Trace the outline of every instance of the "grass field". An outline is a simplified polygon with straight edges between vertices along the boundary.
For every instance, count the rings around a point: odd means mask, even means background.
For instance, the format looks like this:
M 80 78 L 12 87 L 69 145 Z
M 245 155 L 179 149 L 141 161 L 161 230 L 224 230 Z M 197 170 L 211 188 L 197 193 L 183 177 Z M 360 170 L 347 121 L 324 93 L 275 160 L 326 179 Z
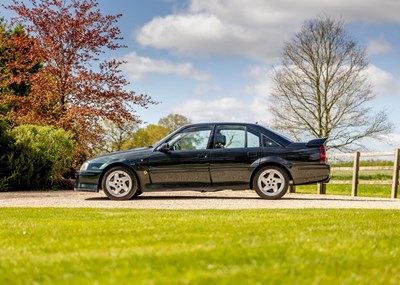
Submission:
M 391 185 L 374 185 L 368 184 L 370 185 L 364 184 L 366 185 L 358 185 L 357 196 L 364 197 L 370 197 L 391 198 Z M 326 195 L 338 195 L 351 196 L 351 185 L 333 184 L 326 184 Z M 311 194 L 317 194 L 317 185 L 302 185 L 300 186 L 296 186 L 296 193 Z
M 0 212 L 0 284 L 308 284 L 400 284 L 400 211 L 392 210 L 323 209 L 273 210 L 207 210 L 185 211 L 114 209 L 101 209 L 3 208 Z

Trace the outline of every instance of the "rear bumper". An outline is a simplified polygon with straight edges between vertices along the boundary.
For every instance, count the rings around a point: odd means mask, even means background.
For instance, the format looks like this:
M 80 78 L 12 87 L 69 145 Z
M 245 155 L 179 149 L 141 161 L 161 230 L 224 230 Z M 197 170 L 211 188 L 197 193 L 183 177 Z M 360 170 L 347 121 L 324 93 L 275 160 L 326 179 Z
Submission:
M 307 165 L 295 166 L 291 169 L 291 173 L 294 185 L 308 184 L 317 183 L 328 183 L 330 180 L 330 165 L 321 164 L 319 165 Z
M 101 170 L 100 172 L 92 171 L 78 171 L 76 174 L 76 179 L 74 187 L 74 191 L 98 192 L 99 190 L 99 179 L 101 174 Z

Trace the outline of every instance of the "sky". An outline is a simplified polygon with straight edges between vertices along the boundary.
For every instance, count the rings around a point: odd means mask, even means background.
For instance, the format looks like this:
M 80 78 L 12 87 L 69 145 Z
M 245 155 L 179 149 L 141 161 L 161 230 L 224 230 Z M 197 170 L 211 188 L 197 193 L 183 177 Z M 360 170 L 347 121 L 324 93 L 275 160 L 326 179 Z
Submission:
M 128 87 L 140 94 L 147 94 L 160 103 L 146 109 L 137 107 L 137 115 L 146 123 L 157 123 L 160 118 L 172 113 L 182 114 L 195 122 L 220 121 L 233 121 L 258 122 L 268 126 L 271 119 L 269 110 L 275 107 L 268 101 L 272 85 L 271 80 L 272 67 L 279 65 L 279 58 L 284 44 L 290 40 L 306 20 L 312 19 L 321 14 L 344 19 L 347 33 L 363 47 L 367 48 L 367 54 L 370 61 L 368 72 L 376 97 L 370 104 L 374 112 L 386 110 L 394 127 L 393 133 L 384 137 L 382 142 L 367 143 L 370 150 L 391 150 L 400 147 L 400 27 L 400 1 L 392 0 L 239 0 L 99 0 L 99 7 L 103 14 L 123 14 L 117 25 L 121 30 L 127 48 L 108 52 L 104 56 L 126 60 L 127 64 L 123 66 L 123 71 L 132 84 Z

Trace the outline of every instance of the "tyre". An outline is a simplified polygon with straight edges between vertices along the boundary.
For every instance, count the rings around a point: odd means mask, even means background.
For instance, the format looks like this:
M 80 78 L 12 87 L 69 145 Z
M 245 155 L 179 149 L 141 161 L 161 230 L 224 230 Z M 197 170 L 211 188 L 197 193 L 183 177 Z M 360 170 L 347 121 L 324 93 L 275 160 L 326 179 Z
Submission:
M 135 196 L 135 194 L 139 191 L 139 187 L 137 179 L 135 174 L 129 169 L 125 167 L 118 166 L 110 169 L 106 172 L 103 178 L 102 183 L 102 188 L 104 192 L 110 199 L 115 200 L 127 200 Z
M 274 166 L 266 166 L 268 167 L 261 168 L 256 174 L 253 181 L 253 186 L 256 192 L 261 198 L 268 199 L 278 199 L 285 195 L 288 189 L 289 185 L 289 178 L 287 173 L 282 168 Z

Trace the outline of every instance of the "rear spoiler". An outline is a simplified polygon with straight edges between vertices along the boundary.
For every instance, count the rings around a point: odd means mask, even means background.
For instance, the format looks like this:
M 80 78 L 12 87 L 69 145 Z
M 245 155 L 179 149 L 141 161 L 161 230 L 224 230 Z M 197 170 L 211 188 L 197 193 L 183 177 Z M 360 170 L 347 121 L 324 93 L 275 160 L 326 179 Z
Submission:
M 317 139 L 310 140 L 308 143 L 307 141 L 306 146 L 308 147 L 313 147 L 324 146 L 325 141 L 326 143 L 327 138 L 319 138 Z

